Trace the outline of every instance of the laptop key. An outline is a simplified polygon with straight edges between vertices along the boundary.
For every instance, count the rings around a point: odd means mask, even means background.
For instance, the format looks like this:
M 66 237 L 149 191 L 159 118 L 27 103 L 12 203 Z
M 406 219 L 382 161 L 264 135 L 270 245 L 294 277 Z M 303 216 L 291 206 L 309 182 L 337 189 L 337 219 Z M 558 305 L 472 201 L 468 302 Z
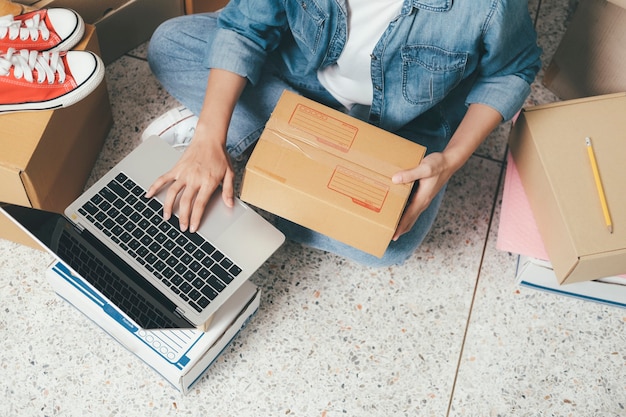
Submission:
M 158 200 L 154 199 L 150 199 L 149 201 L 148 199 L 148 204 L 155 212 L 159 213 L 162 209 L 162 205 Z
M 216 262 L 217 262 L 221 261 L 224 256 L 222 253 L 216 250 L 211 256 Z
M 212 275 L 208 280 L 208 284 L 218 292 L 222 292 L 225 287 L 225 285 L 214 275 Z
M 202 245 L 205 241 L 205 240 L 202 236 L 197 233 L 191 233 L 187 230 L 184 234 L 187 238 L 191 240 L 196 246 L 198 246 Z
M 91 197 L 90 201 L 96 206 L 100 204 L 102 200 L 102 198 L 99 194 L 95 194 Z
M 102 197 L 108 201 L 111 202 L 115 201 L 117 198 L 115 194 L 109 188 L 105 187 L 99 192 Z
M 121 198 L 124 199 L 129 193 L 129 191 L 118 183 L 111 181 L 108 185 L 109 188 Z
M 236 277 L 237 276 L 242 272 L 242 269 L 238 266 L 234 264 L 233 264 L 229 270 L 229 271 L 232 275 Z
M 137 186 L 133 180 L 127 178 L 123 181 L 120 181 L 124 187 L 125 188 L 130 191 L 131 191 Z
M 182 293 L 189 294 L 193 288 L 192 287 L 189 283 L 185 282 L 183 282 L 179 287 Z
M 99 211 L 97 207 L 90 201 L 87 201 L 82 207 L 84 210 L 93 215 L 94 215 Z
M 201 293 L 205 295 L 209 300 L 212 300 L 216 298 L 218 294 L 214 289 L 207 285 L 201 289 Z
M 220 263 L 221 266 L 226 270 L 228 270 L 233 264 L 233 262 L 229 259 L 225 257 Z
M 208 254 L 210 255 L 211 254 L 215 251 L 215 247 L 208 242 L 204 242 L 200 247 Z
M 228 272 L 218 264 L 214 264 L 210 269 L 213 273 L 219 277 L 224 283 L 229 284 L 232 280 L 232 278 Z
M 195 289 L 192 289 L 188 294 L 190 298 L 194 301 L 196 301 L 200 298 L 201 294 L 200 292 Z
M 195 303 L 197 302 L 190 301 L 188 304 L 192 306 L 197 312 L 202 312 L 203 309 L 204 308 Z
M 133 195 L 137 196 L 141 196 L 145 194 L 145 192 L 141 187 L 137 186 L 135 186 L 131 191 Z
M 197 300 L 197 304 L 203 309 L 207 307 L 210 303 L 210 301 L 205 297 L 201 297 Z M 201 311 L 200 309 L 199 313 Z

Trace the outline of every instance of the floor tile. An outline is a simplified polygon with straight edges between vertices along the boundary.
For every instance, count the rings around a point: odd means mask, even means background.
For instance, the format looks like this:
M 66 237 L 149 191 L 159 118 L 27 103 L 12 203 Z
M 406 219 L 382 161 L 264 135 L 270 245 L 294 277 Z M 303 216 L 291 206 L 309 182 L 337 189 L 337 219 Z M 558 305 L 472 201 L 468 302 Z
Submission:
M 442 416 L 445 412 L 454 377 L 490 214 L 482 209 L 494 199 L 483 189 L 494 189 L 499 164 L 474 157 L 450 186 L 446 204 L 429 239 L 413 259 L 404 266 L 378 271 L 357 266 L 327 253 L 307 249 L 295 244 L 286 244 L 252 279 L 264 291 L 260 311 L 213 365 L 191 394 L 182 398 L 155 373 L 51 291 L 42 275 L 50 260 L 47 254 L 3 242 L 0 251 L 6 260 L 0 269 L 5 313 L 4 332 L 6 336 L 2 354 L 4 402 L 0 404 L 0 415 L 74 415 L 75 409 L 99 415 L 145 416 L 150 415 L 277 415 Z M 31 266 L 27 270 L 19 268 L 25 258 Z
M 474 303 L 454 394 L 451 416 L 599 416 L 626 416 L 626 314 L 622 309 L 542 292 L 515 285 L 516 256 L 495 249 L 497 221 L 492 227 Z
M 495 249 L 500 206 L 498 205 L 491 228 L 478 283 L 451 405 L 450 416 L 619 416 L 626 415 L 626 355 L 624 351 L 626 316 L 623 310 L 519 287 L 515 284 L 516 256 Z M 544 51 L 544 69 L 548 65 L 568 22 L 570 1 L 563 0 L 556 2 L 542 2 L 537 24 L 540 35 L 539 41 Z M 541 84 L 543 70 L 534 84 L 529 103 L 538 105 L 559 100 Z

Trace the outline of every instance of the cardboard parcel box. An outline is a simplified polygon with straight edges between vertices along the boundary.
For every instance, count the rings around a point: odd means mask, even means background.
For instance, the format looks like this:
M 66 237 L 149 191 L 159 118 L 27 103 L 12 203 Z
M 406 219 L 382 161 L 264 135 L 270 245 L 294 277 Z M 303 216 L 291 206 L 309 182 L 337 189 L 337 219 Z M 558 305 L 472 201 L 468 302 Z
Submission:
M 49 211 L 60 212 L 82 192 L 113 122 L 106 82 L 104 79 L 101 84 L 88 96 L 72 106 L 55 110 L 36 111 L 12 113 L 0 115 L 0 201 L 24 206 L 44 209 Z M 84 38 L 75 49 L 88 50 L 99 53 L 98 39 L 93 25 L 86 25 Z M 13 226 L 4 227 L 9 223 L 7 219 L 0 219 L 0 237 L 23 242 L 23 233 Z
M 394 233 L 412 188 L 412 184 L 393 184 L 390 179 L 395 172 L 417 166 L 425 155 L 424 147 L 293 93 L 286 91 L 279 101 L 246 166 L 241 196 L 244 201 L 378 257 L 382 257 Z
M 213 12 L 222 8 L 228 3 L 228 0 L 185 0 L 185 14 L 191 14 L 198 13 Z
M 624 186 L 626 175 L 626 137 L 626 94 L 621 93 L 561 102 L 524 109 L 512 130 L 509 141 L 511 152 L 548 255 L 560 284 L 603 278 L 626 273 L 626 194 Z M 591 139 L 603 188 L 613 225 L 613 232 L 608 231 L 585 140 L 586 136 Z
M 626 47 L 626 0 L 581 0 L 544 76 L 544 84 L 559 97 L 564 100 L 601 95 L 626 91 Z
M 75 10 L 81 15 L 85 22 L 96 26 L 102 52 L 101 56 L 105 64 L 109 64 L 130 50 L 149 40 L 158 25 L 170 18 L 184 14 L 184 5 L 182 0 L 69 0 L 41 0 L 32 6 L 38 8 L 69 8 Z

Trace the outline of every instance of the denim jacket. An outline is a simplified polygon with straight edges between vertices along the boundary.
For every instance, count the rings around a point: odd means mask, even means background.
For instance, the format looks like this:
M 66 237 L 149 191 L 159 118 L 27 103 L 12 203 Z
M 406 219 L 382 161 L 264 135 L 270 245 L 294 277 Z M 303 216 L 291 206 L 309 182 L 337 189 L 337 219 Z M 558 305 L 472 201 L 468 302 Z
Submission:
M 471 103 L 482 103 L 499 111 L 505 121 L 512 118 L 519 109 L 530 92 L 530 85 L 540 68 L 540 53 L 526 0 L 405 0 L 400 15 L 389 24 L 371 54 L 371 75 L 374 95 L 367 122 L 405 136 L 434 136 L 450 138 Z M 257 82 L 268 53 L 280 54 L 286 70 L 294 76 L 316 74 L 318 70 L 336 62 L 347 40 L 347 0 L 231 0 L 219 15 L 220 29 L 213 41 L 218 44 L 220 53 L 211 53 L 207 58 L 208 67 L 226 69 L 248 78 L 251 83 Z M 446 140 L 435 146 L 439 151 L 445 147 Z

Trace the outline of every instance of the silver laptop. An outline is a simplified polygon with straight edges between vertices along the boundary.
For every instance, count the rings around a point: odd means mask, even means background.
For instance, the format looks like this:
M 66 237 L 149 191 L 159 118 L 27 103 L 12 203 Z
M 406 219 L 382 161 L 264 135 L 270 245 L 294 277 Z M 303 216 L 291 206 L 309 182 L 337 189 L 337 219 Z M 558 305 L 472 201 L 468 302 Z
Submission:
M 150 200 L 143 195 L 156 178 L 176 163 L 181 154 L 156 136 L 147 139 L 65 209 L 66 216 L 5 204 L 2 210 L 19 225 L 87 281 L 143 328 L 204 328 L 213 314 L 284 242 L 284 235 L 252 209 L 236 198 L 234 208 L 226 207 L 218 190 L 212 195 L 197 233 L 181 232 L 176 215 L 166 222 L 161 216 L 166 189 Z

